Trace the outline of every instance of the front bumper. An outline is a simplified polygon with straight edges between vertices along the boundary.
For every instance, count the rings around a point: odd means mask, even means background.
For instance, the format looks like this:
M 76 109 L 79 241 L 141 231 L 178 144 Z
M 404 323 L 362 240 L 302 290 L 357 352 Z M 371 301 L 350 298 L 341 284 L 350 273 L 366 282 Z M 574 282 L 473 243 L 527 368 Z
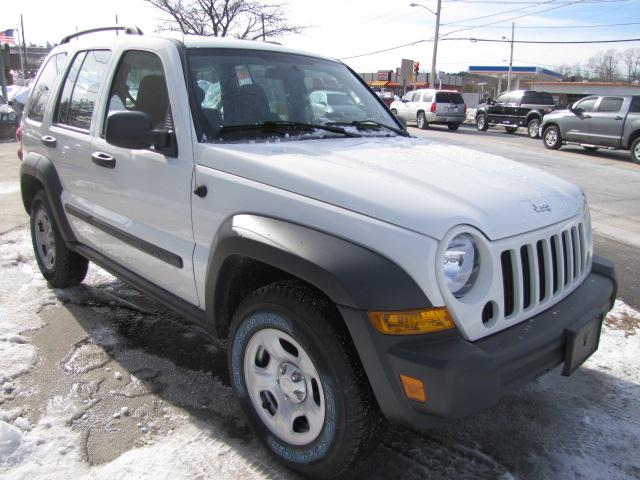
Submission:
M 340 307 L 381 410 L 390 421 L 418 428 L 428 428 L 450 418 L 457 418 L 472 414 L 496 404 L 501 396 L 563 363 L 567 331 L 589 319 L 597 318 L 601 322 L 614 303 L 617 287 L 614 269 L 610 262 L 594 256 L 592 271 L 575 291 L 546 311 L 507 329 L 474 342 L 467 341 L 456 331 L 411 337 L 387 336 L 375 331 L 365 312 Z M 422 379 L 428 400 L 423 404 L 406 399 L 399 377 L 400 373 Z

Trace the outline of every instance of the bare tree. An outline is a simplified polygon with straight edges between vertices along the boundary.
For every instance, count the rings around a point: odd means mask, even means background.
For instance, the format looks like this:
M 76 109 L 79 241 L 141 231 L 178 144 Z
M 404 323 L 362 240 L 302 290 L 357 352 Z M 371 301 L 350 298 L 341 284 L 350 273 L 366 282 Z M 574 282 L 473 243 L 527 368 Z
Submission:
M 623 52 L 621 57 L 624 65 L 626 69 L 627 77 L 627 81 L 631 83 L 637 80 L 640 80 L 640 48 L 629 48 Z
M 159 27 L 164 30 L 180 31 L 185 34 L 191 34 L 220 37 L 231 36 L 243 39 L 255 40 L 260 38 L 275 37 L 290 33 L 299 33 L 303 27 L 289 24 L 284 10 L 285 5 L 280 3 L 273 3 L 257 0 L 144 0 L 173 18 Z
M 587 64 L 587 68 L 592 78 L 598 80 L 605 82 L 612 82 L 619 79 L 619 61 L 620 55 L 614 48 L 606 51 L 602 51 L 590 58 Z

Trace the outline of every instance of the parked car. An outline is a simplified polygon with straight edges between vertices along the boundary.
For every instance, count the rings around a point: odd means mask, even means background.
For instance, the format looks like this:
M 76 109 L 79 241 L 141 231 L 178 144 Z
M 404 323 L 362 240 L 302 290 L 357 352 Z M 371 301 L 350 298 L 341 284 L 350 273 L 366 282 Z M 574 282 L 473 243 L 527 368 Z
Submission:
M 466 116 L 466 106 L 463 98 L 458 92 L 446 90 L 426 89 L 408 92 L 401 100 L 392 102 L 390 108 L 394 114 L 408 122 L 415 122 L 418 128 L 425 129 L 431 124 L 446 124 L 450 130 L 457 130 L 462 123 L 464 123 Z
M 18 116 L 14 110 L 3 97 L 0 93 L 0 138 L 13 137 L 15 134 L 18 124 Z
M 316 118 L 324 118 L 338 120 L 345 118 L 356 120 L 360 120 L 366 118 L 366 112 L 360 107 L 358 99 L 344 92 L 336 91 L 329 91 L 319 90 L 310 93 L 310 98 L 313 110 Z
M 484 104 L 479 105 L 476 114 L 476 126 L 479 131 L 485 131 L 491 126 L 504 126 L 508 133 L 515 133 L 519 127 L 526 127 L 528 136 L 532 138 L 540 138 L 540 127 L 543 117 L 555 108 L 554 101 L 551 94 L 544 92 L 517 90 L 501 94 L 494 100 L 490 100 Z
M 77 32 L 61 40 L 44 61 L 27 104 L 22 133 L 23 155 L 20 177 L 23 205 L 29 214 L 34 254 L 41 272 L 53 288 L 66 288 L 82 282 L 91 260 L 227 342 L 230 384 L 257 438 L 282 462 L 305 475 L 323 479 L 340 476 L 375 449 L 381 419 L 424 429 L 495 405 L 502 395 L 560 364 L 568 376 L 596 351 L 603 318 L 617 297 L 612 264 L 594 254 L 588 204 L 582 190 L 568 182 L 506 159 L 413 138 L 362 80 L 339 61 L 269 43 L 221 38 L 145 36 L 135 27 L 116 37 Z M 356 101 L 359 111 L 336 121 L 315 116 L 308 85 L 333 84 L 333 91 Z M 211 107 L 198 79 L 220 84 L 220 109 Z M 120 98 L 135 88 L 136 96 Z
M 610 96 L 590 96 L 578 101 L 565 110 L 557 111 L 546 116 L 542 124 L 543 142 L 546 148 L 553 149 L 558 149 L 565 144 L 574 144 L 583 146 L 587 151 L 594 151 L 600 148 L 630 150 L 631 160 L 640 164 L 640 96 Z

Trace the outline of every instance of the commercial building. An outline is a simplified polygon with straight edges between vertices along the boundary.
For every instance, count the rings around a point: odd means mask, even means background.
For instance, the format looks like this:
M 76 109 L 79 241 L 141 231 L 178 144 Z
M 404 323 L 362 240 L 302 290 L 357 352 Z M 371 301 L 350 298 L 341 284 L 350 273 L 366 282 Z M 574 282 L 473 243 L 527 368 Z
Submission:
M 539 66 L 512 66 L 511 73 L 512 80 L 511 83 L 511 90 L 526 89 L 536 90 L 531 86 L 536 82 L 560 82 L 563 78 L 562 74 L 553 71 Z M 506 90 L 508 82 L 509 67 L 504 64 L 499 66 L 469 66 L 468 71 L 469 74 L 497 79 L 497 88 L 496 95 Z
M 552 94 L 556 103 L 561 106 L 566 106 L 586 96 L 593 95 L 640 95 L 640 84 L 618 83 L 588 82 L 556 82 L 536 81 L 531 83 L 531 89 L 548 92 Z

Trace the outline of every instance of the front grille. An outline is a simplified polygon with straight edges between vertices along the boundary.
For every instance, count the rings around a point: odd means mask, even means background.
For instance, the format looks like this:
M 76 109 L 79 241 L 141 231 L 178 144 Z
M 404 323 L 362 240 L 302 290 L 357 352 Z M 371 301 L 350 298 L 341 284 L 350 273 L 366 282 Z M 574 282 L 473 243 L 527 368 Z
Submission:
M 504 303 L 504 315 L 506 319 L 517 316 L 521 313 L 551 302 L 573 287 L 575 283 L 581 279 L 589 262 L 585 240 L 584 223 L 579 223 L 568 227 L 560 232 L 539 240 L 502 251 L 501 256 Z

